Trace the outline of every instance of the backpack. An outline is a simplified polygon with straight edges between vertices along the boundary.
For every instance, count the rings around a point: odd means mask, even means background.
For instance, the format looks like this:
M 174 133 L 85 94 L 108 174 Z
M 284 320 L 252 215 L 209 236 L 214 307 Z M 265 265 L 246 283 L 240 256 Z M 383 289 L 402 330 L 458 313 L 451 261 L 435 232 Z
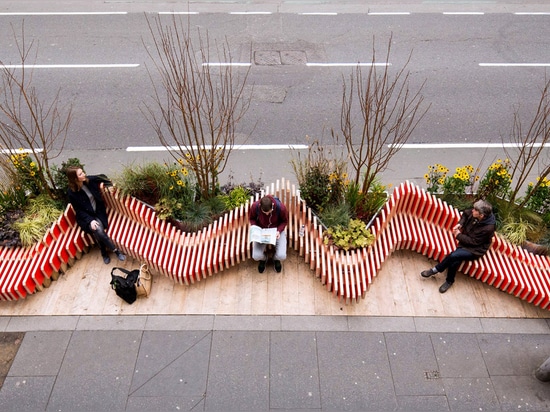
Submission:
M 111 280 L 110 285 L 115 291 L 117 295 L 131 305 L 137 299 L 136 282 L 138 281 L 140 270 L 134 270 L 130 271 L 123 268 L 118 267 L 114 267 L 111 272 Z M 127 275 L 125 277 L 116 275 L 114 273 L 116 269 L 122 272 Z

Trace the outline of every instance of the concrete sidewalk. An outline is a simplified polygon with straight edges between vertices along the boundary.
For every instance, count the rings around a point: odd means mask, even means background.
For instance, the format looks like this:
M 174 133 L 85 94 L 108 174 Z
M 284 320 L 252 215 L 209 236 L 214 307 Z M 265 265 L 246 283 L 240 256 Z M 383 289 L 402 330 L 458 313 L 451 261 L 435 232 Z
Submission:
M 550 409 L 550 386 L 536 379 L 533 372 L 550 355 L 550 324 L 544 319 L 520 319 L 309 316 L 102 316 L 0 317 L 0 332 L 25 331 L 25 336 L 0 393 L 0 411 L 41 411 L 208 410 L 212 411 L 245 410 L 311 410 L 434 411 L 457 410 L 541 411 Z

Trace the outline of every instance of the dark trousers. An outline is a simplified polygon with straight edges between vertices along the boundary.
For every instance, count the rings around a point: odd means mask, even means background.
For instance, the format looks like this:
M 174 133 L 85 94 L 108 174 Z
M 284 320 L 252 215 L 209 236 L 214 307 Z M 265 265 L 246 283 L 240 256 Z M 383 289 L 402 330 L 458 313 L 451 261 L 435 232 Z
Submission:
M 454 283 L 455 278 L 457 270 L 461 263 L 465 261 L 471 261 L 477 259 L 479 256 L 474 255 L 473 253 L 463 248 L 459 247 L 444 258 L 440 263 L 435 266 L 438 272 L 442 272 L 447 268 L 447 273 L 446 282 L 450 284 Z
M 99 219 L 97 221 L 99 224 L 98 228 L 94 231 L 92 231 L 94 237 L 98 243 L 100 247 L 101 253 L 102 255 L 106 255 L 109 249 L 113 252 L 116 248 L 113 242 L 106 233 L 103 225 Z

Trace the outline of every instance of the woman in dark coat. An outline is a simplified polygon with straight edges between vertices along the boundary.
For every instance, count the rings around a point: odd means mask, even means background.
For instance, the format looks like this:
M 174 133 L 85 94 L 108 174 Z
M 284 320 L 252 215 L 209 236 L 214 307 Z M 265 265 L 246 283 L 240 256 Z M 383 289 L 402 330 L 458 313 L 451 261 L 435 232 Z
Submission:
M 69 184 L 68 197 L 70 202 L 76 213 L 76 217 L 77 223 L 82 230 L 94 236 L 100 247 L 102 256 L 105 264 L 111 263 L 108 250 L 114 251 L 120 261 L 124 261 L 127 257 L 115 247 L 113 242 L 106 233 L 108 226 L 108 220 L 105 205 L 101 193 L 101 187 L 103 180 L 96 176 L 87 176 L 81 168 L 77 167 L 68 167 L 66 172 Z

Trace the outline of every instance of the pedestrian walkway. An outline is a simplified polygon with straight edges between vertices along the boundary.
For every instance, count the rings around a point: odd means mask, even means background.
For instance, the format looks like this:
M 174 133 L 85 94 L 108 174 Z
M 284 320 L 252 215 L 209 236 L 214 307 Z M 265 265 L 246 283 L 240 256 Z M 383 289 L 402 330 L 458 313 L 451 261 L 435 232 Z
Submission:
M 5 317 L 0 319 L 3 330 L 27 332 L 0 393 L 0 411 L 166 411 L 173 410 L 244 411 L 291 410 L 430 411 L 461 410 L 541 411 L 550 409 L 550 388 L 533 376 L 534 371 L 550 352 L 549 324 L 543 319 L 514 319 L 330 316 L 135 315 L 118 316 Z
M 103 265 L 99 252 L 94 249 L 45 290 L 20 302 L 0 302 L 0 333 L 24 332 L 24 338 L 0 391 L 0 411 L 78 410 L 82 411 L 263 410 L 439 410 L 550 410 L 550 387 L 533 376 L 536 369 L 550 354 L 550 311 L 540 309 L 469 277 L 461 276 L 451 290 L 442 296 L 437 290 L 441 279 L 422 279 L 418 272 L 430 262 L 425 257 L 409 251 L 397 251 L 384 265 L 364 300 L 347 306 L 331 295 L 295 253 L 290 253 L 282 273 L 257 274 L 255 263 L 248 261 L 190 286 L 176 285 L 168 278 L 155 276 L 151 297 L 127 305 L 108 288 L 110 266 Z M 124 265 L 132 268 L 139 263 L 129 259 Z

